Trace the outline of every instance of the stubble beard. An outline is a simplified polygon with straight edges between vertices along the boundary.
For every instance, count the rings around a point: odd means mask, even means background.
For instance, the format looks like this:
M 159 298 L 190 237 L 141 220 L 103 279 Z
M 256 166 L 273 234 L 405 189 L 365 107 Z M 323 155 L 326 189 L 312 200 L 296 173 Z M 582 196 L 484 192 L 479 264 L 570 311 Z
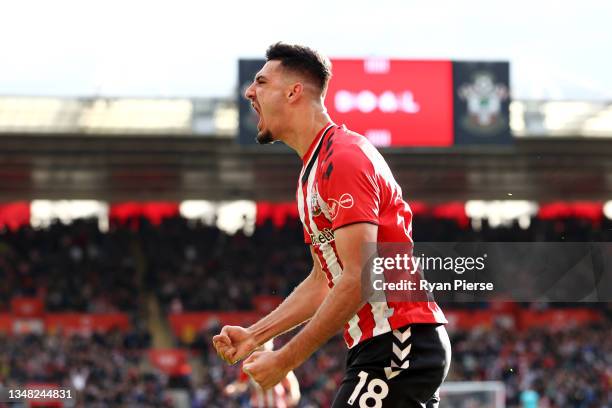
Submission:
M 260 144 L 271 144 L 275 142 L 274 138 L 269 130 L 267 130 L 262 132 L 258 132 L 256 139 L 257 143 Z

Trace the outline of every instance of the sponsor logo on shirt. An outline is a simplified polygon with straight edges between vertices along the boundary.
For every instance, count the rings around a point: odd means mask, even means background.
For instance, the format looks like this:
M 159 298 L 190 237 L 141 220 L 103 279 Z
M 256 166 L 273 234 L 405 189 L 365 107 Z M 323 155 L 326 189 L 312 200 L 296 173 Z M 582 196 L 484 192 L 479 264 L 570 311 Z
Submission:
M 324 228 L 318 233 L 320 234 L 312 234 L 314 233 L 309 234 L 311 242 L 315 245 L 319 244 L 323 244 L 334 241 L 335 238 L 333 230 L 329 228 Z
M 328 204 L 330 216 L 333 221 L 338 215 L 340 209 L 347 209 L 352 208 L 354 204 L 354 200 L 351 194 L 347 193 L 343 193 L 338 200 L 332 198 L 328 199 Z

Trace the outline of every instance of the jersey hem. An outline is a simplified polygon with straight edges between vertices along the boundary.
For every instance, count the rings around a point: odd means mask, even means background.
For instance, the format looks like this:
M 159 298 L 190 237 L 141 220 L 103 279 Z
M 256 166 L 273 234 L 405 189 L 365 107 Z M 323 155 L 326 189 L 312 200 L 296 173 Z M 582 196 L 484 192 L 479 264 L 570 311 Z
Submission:
M 373 339 L 377 337 L 388 333 L 408 325 L 417 324 L 427 324 L 444 325 L 449 324 L 445 316 L 439 316 L 438 318 L 420 317 L 415 317 L 407 316 L 394 325 L 390 325 L 389 329 L 383 332 L 368 337 L 360 338 L 359 341 L 349 346 L 345 341 L 348 349 L 351 349 L 360 344 L 366 341 Z

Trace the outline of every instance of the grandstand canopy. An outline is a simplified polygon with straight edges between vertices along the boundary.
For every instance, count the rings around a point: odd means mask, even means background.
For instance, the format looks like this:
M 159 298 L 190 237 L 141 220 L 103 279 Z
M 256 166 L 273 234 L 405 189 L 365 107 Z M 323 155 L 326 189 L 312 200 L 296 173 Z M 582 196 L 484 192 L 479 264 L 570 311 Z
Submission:
M 137 98 L 64 98 L 42 97 L 0 97 L 0 134 L 11 133 L 98 135 L 154 135 L 165 136 L 196 135 L 220 137 L 235 137 L 238 131 L 238 110 L 235 99 L 202 98 L 198 99 L 176 98 L 155 99 Z M 513 135 L 517 137 L 543 136 L 556 137 L 612 137 L 612 102 L 596 101 L 559 101 L 517 100 L 510 104 L 510 125 Z
M 111 201 L 132 200 L 176 200 L 197 199 L 216 200 L 239 199 L 270 200 L 293 200 L 300 161 L 295 154 L 278 146 L 239 147 L 232 139 L 189 136 L 160 137 L 156 135 L 121 136 L 93 135 L 87 137 L 57 134 L 5 134 L 0 137 L 0 200 L 7 201 L 18 199 L 95 199 Z M 569 200 L 574 199 L 608 200 L 612 195 L 612 139 L 530 137 L 517 139 L 513 146 L 483 146 L 443 148 L 410 148 L 383 151 L 407 199 L 437 201 L 483 199 Z

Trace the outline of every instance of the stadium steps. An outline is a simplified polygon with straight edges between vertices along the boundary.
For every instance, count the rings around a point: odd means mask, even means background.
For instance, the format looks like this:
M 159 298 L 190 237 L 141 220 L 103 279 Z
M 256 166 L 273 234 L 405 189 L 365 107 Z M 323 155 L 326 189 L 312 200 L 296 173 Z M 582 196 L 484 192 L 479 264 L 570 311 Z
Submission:
M 168 322 L 163 313 L 156 295 L 150 292 L 146 296 L 147 309 L 149 330 L 152 337 L 152 346 L 155 348 L 170 348 L 174 347 L 174 342 Z
M 135 276 L 138 289 L 137 295 L 139 300 L 138 302 L 139 306 L 139 313 L 146 323 L 148 329 L 149 313 L 144 283 L 147 265 L 147 260 L 141 245 L 140 241 L 136 239 L 132 239 L 130 245 L 130 252 L 135 262 Z
M 131 250 L 136 262 L 136 271 L 138 283 L 142 295 L 143 305 L 141 302 L 141 307 L 143 307 L 146 316 L 147 326 L 152 338 L 152 348 L 170 348 L 174 347 L 174 342 L 171 333 L 169 325 L 163 313 L 157 297 L 154 292 L 146 289 L 145 278 L 146 272 L 148 268 L 147 258 L 139 240 L 133 240 Z

